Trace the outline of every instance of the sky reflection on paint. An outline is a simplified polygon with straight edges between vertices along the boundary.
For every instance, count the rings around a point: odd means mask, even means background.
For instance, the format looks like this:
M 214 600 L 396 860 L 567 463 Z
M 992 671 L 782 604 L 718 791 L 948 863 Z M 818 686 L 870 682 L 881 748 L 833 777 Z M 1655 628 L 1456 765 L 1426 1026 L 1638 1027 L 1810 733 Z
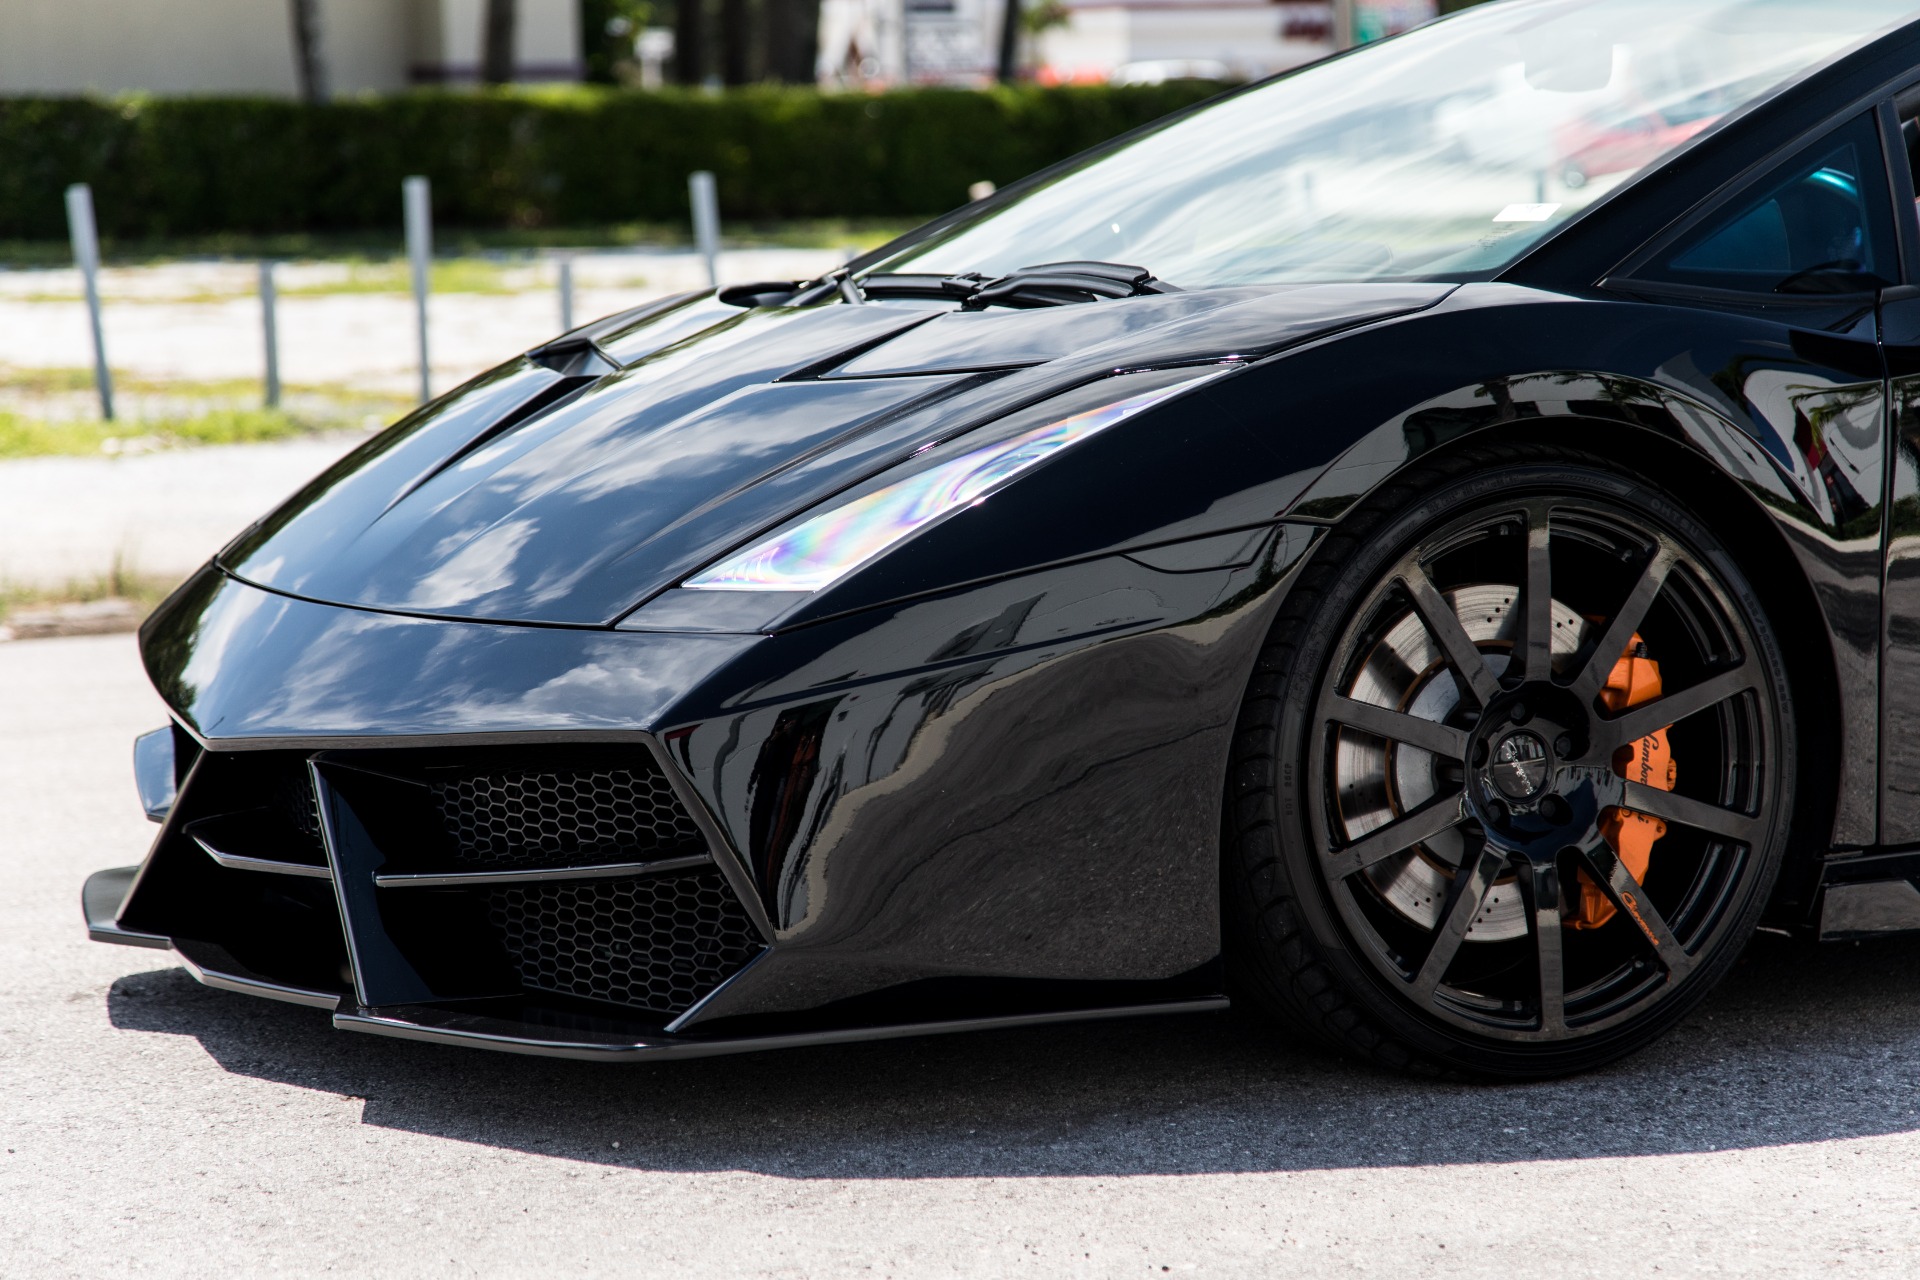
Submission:
M 1197 378 L 1088 410 L 963 455 L 825 511 L 690 578 L 683 585 L 689 589 L 722 590 L 818 591 L 938 520 L 977 503 L 1018 474 L 1042 462 L 1065 447 L 1089 438 L 1196 384 Z

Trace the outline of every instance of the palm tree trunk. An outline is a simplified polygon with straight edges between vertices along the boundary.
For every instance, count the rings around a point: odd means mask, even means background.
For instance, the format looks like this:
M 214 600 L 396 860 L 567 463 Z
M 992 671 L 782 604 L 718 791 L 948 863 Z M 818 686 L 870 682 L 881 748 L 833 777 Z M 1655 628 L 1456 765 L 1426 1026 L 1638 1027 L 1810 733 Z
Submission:
M 1005 0 L 998 54 L 997 78 L 1002 83 L 1012 83 L 1019 77 L 1018 61 L 1021 20 L 1021 0 Z
M 303 101 L 313 104 L 324 103 L 329 95 L 321 43 L 321 34 L 317 0 L 291 0 L 292 35 L 299 95 Z
M 697 85 L 702 83 L 706 68 L 706 26 L 703 0 L 676 0 L 675 12 L 674 81 L 684 85 Z
M 766 0 L 768 44 L 768 71 L 772 77 L 785 83 L 810 84 L 816 80 L 816 66 L 818 50 L 819 0 Z
M 482 81 L 488 84 L 499 85 L 511 83 L 514 77 L 514 54 L 517 0 L 486 0 L 482 69 Z
M 752 64 L 753 25 L 747 0 L 721 0 L 720 40 L 721 44 L 722 78 L 727 85 L 744 85 L 755 79 Z

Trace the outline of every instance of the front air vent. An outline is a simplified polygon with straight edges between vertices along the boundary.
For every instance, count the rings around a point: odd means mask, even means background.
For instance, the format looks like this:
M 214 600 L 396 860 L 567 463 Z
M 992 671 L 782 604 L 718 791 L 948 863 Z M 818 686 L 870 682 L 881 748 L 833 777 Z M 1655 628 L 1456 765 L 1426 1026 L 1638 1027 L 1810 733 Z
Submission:
M 745 965 L 761 948 L 760 938 L 723 877 L 711 871 L 617 881 L 547 883 L 489 889 L 488 916 L 526 988 L 672 1015 L 685 1011 Z
M 202 764 L 203 777 L 195 782 L 194 818 L 184 829 L 212 857 L 228 868 L 270 872 L 280 868 L 291 868 L 293 873 L 325 870 L 326 858 L 317 801 L 305 753 L 286 752 L 230 753 L 209 753 Z
M 348 990 L 347 953 L 306 752 L 207 750 L 197 755 L 164 834 L 141 877 L 139 892 L 121 909 L 128 928 L 172 938 L 201 970 L 336 999 Z
M 271 775 L 269 786 L 270 806 L 289 831 L 296 833 L 303 847 L 314 854 L 323 854 L 323 838 L 316 793 L 304 759 L 289 760 Z
M 651 860 L 702 851 L 705 843 L 691 816 L 656 763 L 630 754 L 616 764 L 534 767 L 432 777 L 428 790 L 453 845 L 453 859 L 464 869 L 498 871 Z
M 590 1016 L 658 1027 L 696 1005 L 762 953 L 764 940 L 662 762 L 646 743 L 597 743 L 288 752 L 209 752 L 177 802 L 180 811 L 125 927 L 209 945 L 208 973 L 227 967 L 322 998 L 351 994 L 367 1005 L 499 999 L 549 1011 L 591 1005 Z M 362 932 L 387 960 L 364 973 L 349 974 L 343 925 Z M 325 839 L 314 778 L 328 804 Z

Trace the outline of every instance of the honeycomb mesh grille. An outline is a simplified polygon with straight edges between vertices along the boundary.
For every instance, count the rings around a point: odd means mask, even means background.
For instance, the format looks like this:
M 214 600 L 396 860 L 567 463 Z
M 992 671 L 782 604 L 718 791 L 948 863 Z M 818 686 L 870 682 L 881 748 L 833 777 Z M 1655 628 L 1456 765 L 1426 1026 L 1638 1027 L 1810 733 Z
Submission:
M 760 939 L 726 882 L 716 871 L 618 881 L 565 882 L 493 888 L 489 893 L 489 916 L 524 984 L 531 989 L 624 1005 L 669 1015 L 682 1013 L 742 967 L 761 947 Z
M 317 800 L 310 776 L 303 760 L 294 762 L 277 776 L 272 786 L 271 808 L 315 850 L 322 848 L 322 835 Z
M 632 861 L 703 849 L 701 834 L 658 766 L 649 762 L 624 767 L 511 771 L 466 776 L 430 784 L 434 803 L 454 843 L 456 861 L 473 869 L 524 869 L 610 861 Z

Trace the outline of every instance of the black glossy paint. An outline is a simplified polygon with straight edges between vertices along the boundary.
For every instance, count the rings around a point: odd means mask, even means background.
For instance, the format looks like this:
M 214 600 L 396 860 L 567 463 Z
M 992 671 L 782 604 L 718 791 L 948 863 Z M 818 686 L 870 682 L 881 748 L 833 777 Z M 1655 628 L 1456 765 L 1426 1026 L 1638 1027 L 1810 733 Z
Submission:
M 743 675 L 766 662 L 747 702 L 717 706 L 663 737 L 749 865 L 776 932 L 775 950 L 702 1016 L 807 1008 L 902 981 L 954 974 L 1069 980 L 1174 981 L 1218 955 L 1215 866 L 1220 778 L 1248 664 L 1263 637 L 1280 582 L 1312 540 L 1308 530 L 1271 532 L 1250 566 L 1168 573 L 1120 556 L 1033 574 L 787 633 L 745 659 Z
M 1382 332 L 1357 335 L 1340 349 L 1316 348 L 1288 364 L 1315 384 L 1332 377 L 1332 363 L 1357 359 L 1391 369 L 1360 394 L 1339 396 L 1339 403 L 1382 422 L 1316 478 L 1289 514 L 1331 520 L 1412 458 L 1487 430 L 1521 433 L 1597 448 L 1629 465 L 1661 465 L 1663 443 L 1672 443 L 1709 466 L 1768 515 L 1773 538 L 1751 570 L 1758 576 L 1790 559 L 1808 601 L 1817 609 L 1840 711 L 1833 721 L 1845 744 L 1834 762 L 1839 802 L 1832 820 L 1835 844 L 1873 844 L 1876 820 L 1880 517 L 1886 440 L 1873 305 L 1812 303 L 1742 311 L 1713 300 L 1635 298 L 1625 293 L 1581 299 L 1498 285 L 1466 286 L 1443 306 Z M 1261 412 L 1252 376 L 1211 392 L 1216 401 L 1239 397 L 1243 416 Z M 1415 344 L 1431 356 L 1418 366 L 1394 362 L 1389 343 Z M 1563 357 L 1582 346 L 1607 355 L 1605 367 L 1568 365 Z M 1337 412 L 1331 397 L 1310 397 L 1305 412 Z M 1452 380 L 1457 369 L 1480 368 L 1484 377 L 1463 385 Z
M 447 396 L 339 465 L 222 555 L 220 564 L 242 580 L 303 597 L 414 614 L 602 626 L 749 536 L 940 439 L 1066 392 L 1141 357 L 1154 364 L 1252 353 L 1435 301 L 1445 287 L 1383 285 L 1233 291 L 1114 301 L 1046 312 L 1052 325 L 1038 329 L 1030 312 L 942 316 L 893 304 L 740 310 L 617 373 L 569 387 L 542 365 L 514 365 Z M 955 371 L 952 355 L 965 367 L 1026 369 L 1004 378 Z M 972 322 L 959 337 L 920 336 L 947 321 Z M 892 377 L 853 377 L 864 362 L 890 363 Z M 1224 323 L 1201 323 L 1218 310 Z
M 1885 348 L 1891 381 L 1891 413 L 1894 459 L 1889 480 L 1888 524 L 1885 550 L 1884 645 L 1885 698 L 1881 721 L 1886 747 L 1880 780 L 1882 838 L 1888 844 L 1920 842 L 1920 291 L 1902 289 L 1882 302 Z
M 312 757 L 345 939 L 310 974 L 265 973 L 204 902 L 244 903 L 253 883 L 203 858 L 181 834 L 202 784 L 190 777 L 119 917 L 120 930 L 230 948 L 232 980 L 345 999 L 342 1026 L 599 1054 L 645 1045 L 695 1052 L 766 1037 L 1212 998 L 1220 992 L 1217 848 L 1228 734 L 1269 620 L 1325 529 L 1414 458 L 1476 438 L 1544 437 L 1583 446 L 1691 492 L 1724 529 L 1789 641 L 1814 775 L 1800 798 L 1814 833 L 1836 851 L 1920 840 L 1912 709 L 1920 705 L 1920 586 L 1914 584 L 1920 295 L 1739 298 L 1660 286 L 1643 269 L 1670 237 L 1784 156 L 1920 77 L 1920 39 L 1911 28 L 1811 77 L 1602 202 L 1498 280 L 1215 289 L 1030 310 L 963 313 L 925 301 L 743 308 L 696 295 L 609 319 L 467 385 L 360 449 L 243 537 L 159 610 L 141 635 L 154 683 L 205 752 L 181 767 L 211 776 L 247 751 Z M 462 927 L 378 890 L 379 846 L 360 819 L 367 749 L 553 743 L 619 743 L 660 751 L 770 948 L 668 1028 L 537 1010 L 503 970 L 422 967 L 428 935 Z M 1232 371 L 1086 442 L 817 594 L 754 595 L 678 589 L 693 570 L 922 450 L 955 449 L 1101 403 L 1200 363 Z M 1907 266 L 1915 270 L 1911 183 L 1890 170 Z M 1812 921 L 1819 867 L 1786 898 L 1795 923 Z

